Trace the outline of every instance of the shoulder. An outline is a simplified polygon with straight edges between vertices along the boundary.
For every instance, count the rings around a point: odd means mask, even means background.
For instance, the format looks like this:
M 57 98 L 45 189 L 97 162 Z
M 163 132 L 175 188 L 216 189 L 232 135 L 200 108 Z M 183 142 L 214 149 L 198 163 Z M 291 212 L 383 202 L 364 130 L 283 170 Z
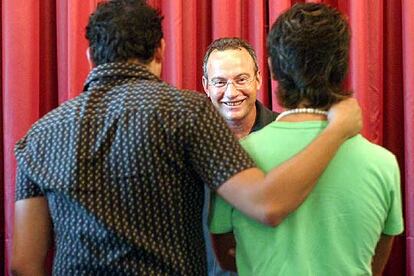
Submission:
M 382 166 L 390 168 L 391 167 L 399 167 L 397 162 L 396 157 L 392 152 L 385 148 L 381 146 L 371 142 L 360 134 L 345 142 L 343 146 L 343 150 L 349 154 L 352 152 L 367 163 L 371 165 L 375 165 Z
M 147 88 L 144 92 L 150 97 L 151 97 L 164 106 L 184 108 L 185 111 L 187 108 L 196 109 L 209 103 L 207 96 L 203 93 L 198 92 L 193 90 L 180 89 L 169 84 L 165 82 L 150 82 L 149 80 L 149 84 L 145 87 Z M 140 89 L 139 84 L 134 88 Z M 153 90 L 148 92 L 147 89 Z
M 32 137 L 42 136 L 45 132 L 49 132 L 60 128 L 69 123 L 70 118 L 74 117 L 81 112 L 81 107 L 80 103 L 82 100 L 83 96 L 82 94 L 74 98 L 63 103 L 57 107 L 53 109 L 47 113 L 35 122 L 26 134 Z

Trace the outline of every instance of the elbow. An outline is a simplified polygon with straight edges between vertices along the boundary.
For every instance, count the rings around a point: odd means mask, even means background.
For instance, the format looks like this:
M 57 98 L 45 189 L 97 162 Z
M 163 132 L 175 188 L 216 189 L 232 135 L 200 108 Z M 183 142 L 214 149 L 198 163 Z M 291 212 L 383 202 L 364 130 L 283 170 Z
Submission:
M 21 275 L 23 274 L 23 270 L 22 266 L 20 262 L 16 260 L 15 256 L 12 260 L 10 267 L 10 271 L 11 275 Z
M 18 263 L 14 261 L 13 261 L 11 265 L 10 270 L 11 275 L 16 276 L 21 275 L 25 275 L 25 270 L 23 266 L 22 266 Z
M 285 219 L 289 213 L 285 212 L 284 212 L 279 208 L 271 207 L 265 208 L 263 218 L 261 222 L 266 225 L 271 227 L 275 227 L 279 225 Z
M 282 219 L 278 216 L 277 216 L 270 214 L 266 214 L 263 220 L 262 219 L 262 223 L 266 225 L 271 227 L 275 227 L 279 225 L 282 221 Z
M 43 267 L 38 267 L 30 265 L 30 262 L 21 262 L 16 260 L 12 260 L 12 263 L 10 269 L 11 275 L 17 276 L 32 275 L 45 275 L 45 272 Z

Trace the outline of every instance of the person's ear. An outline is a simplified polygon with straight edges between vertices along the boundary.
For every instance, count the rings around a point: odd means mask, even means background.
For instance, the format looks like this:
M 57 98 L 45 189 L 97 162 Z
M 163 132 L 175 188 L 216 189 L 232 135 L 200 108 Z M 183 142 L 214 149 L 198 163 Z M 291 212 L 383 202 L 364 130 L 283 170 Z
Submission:
M 256 74 L 257 88 L 257 90 L 260 90 L 262 83 L 262 77 L 261 72 L 259 69 Z
M 92 51 L 90 47 L 88 47 L 86 51 L 86 55 L 88 62 L 90 70 L 91 69 L 95 67 L 95 65 L 92 59 Z
M 155 54 L 154 57 L 156 62 L 158 63 L 162 63 L 164 59 L 165 49 L 166 44 L 164 39 L 162 37 L 160 41 L 160 46 L 155 50 Z
M 204 92 L 208 95 L 206 96 L 210 97 L 210 94 L 208 88 L 208 82 L 207 77 L 206 79 L 204 75 L 202 78 L 202 86 L 203 84 Z

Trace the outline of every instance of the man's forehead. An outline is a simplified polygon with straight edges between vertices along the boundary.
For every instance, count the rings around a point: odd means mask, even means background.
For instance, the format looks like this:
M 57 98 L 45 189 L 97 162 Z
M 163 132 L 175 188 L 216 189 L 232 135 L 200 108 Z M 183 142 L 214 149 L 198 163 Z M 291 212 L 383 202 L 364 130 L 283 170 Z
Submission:
M 229 72 L 237 71 L 241 69 L 246 72 L 236 72 L 237 74 L 244 73 L 253 74 L 255 68 L 254 61 L 246 49 L 242 48 L 232 48 L 230 49 L 220 50 L 216 49 L 212 51 L 208 60 L 207 69 L 209 75 L 214 74 L 221 72 Z M 214 77 L 213 75 L 209 77 Z
M 243 56 L 247 55 L 250 56 L 249 52 L 244 48 L 240 47 L 236 47 L 238 48 L 217 49 L 215 49 L 211 52 L 209 60 L 210 60 L 211 57 L 219 57 L 231 55 L 238 56 Z

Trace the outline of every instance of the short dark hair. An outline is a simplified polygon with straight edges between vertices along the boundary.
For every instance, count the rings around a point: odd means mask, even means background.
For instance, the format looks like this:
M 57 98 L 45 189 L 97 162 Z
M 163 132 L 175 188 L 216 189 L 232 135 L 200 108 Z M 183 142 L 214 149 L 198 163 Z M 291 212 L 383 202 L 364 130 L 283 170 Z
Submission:
M 348 64 L 350 33 L 347 21 L 337 10 L 324 4 L 310 3 L 301 3 L 294 6 L 279 16 L 273 25 L 267 39 L 267 45 L 268 53 L 271 59 L 272 71 L 275 78 L 279 83 L 278 98 L 280 104 L 287 108 L 296 108 L 302 102 L 306 103 L 305 107 L 312 107 L 326 109 L 335 103 L 349 96 L 351 93 L 342 89 L 342 84 L 347 72 Z
M 158 10 L 151 7 L 143 0 L 111 0 L 99 3 L 95 12 L 91 14 L 86 30 L 86 34 L 92 54 L 92 60 L 97 65 L 112 62 L 125 62 L 131 59 L 138 59 L 139 62 L 147 64 L 153 59 L 156 48 L 160 46 L 160 42 L 163 36 L 162 27 L 161 23 L 163 18 Z
M 208 78 L 207 70 L 207 66 L 208 60 L 211 54 L 215 50 L 222 51 L 232 49 L 246 49 L 252 58 L 254 62 L 254 69 L 256 74 L 258 71 L 258 65 L 256 53 L 251 45 L 243 39 L 235 37 L 223 37 L 225 38 L 220 38 L 213 41 L 208 47 L 204 57 L 203 64 L 203 74 L 206 79 Z

